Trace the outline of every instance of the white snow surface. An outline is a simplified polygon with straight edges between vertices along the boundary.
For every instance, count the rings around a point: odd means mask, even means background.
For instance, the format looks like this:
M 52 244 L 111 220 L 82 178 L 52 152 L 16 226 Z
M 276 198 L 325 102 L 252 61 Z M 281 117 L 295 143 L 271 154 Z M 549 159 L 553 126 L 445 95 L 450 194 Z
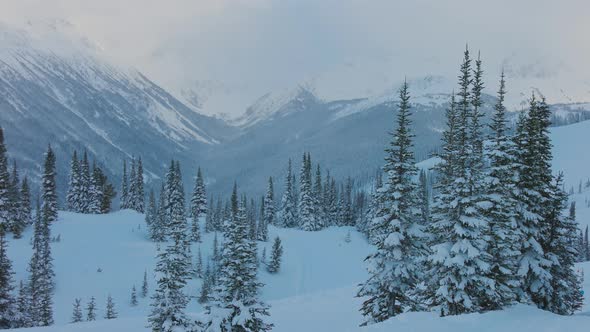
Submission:
M 270 321 L 275 324 L 274 331 L 289 332 L 312 331 L 430 331 L 435 329 L 442 332 L 483 331 L 586 331 L 590 323 L 590 306 L 587 300 L 583 313 L 570 317 L 558 316 L 529 306 L 521 305 L 499 312 L 439 318 L 436 313 L 410 313 L 401 315 L 386 322 L 364 328 L 358 326 L 364 320 L 358 310 L 363 300 L 355 297 L 357 287 L 366 277 L 364 258 L 372 249 L 361 235 L 351 228 L 331 228 L 317 232 L 308 232 L 270 227 L 270 238 L 280 235 L 285 251 L 281 272 L 273 276 L 260 268 L 259 279 L 266 284 L 260 296 L 272 306 Z M 132 211 L 126 210 L 104 215 L 88 215 L 60 212 L 59 219 L 52 227 L 53 236 L 60 235 L 61 241 L 52 244 L 57 284 L 54 301 L 56 323 L 53 327 L 24 329 L 28 331 L 52 332 L 89 331 L 131 332 L 148 331 L 146 317 L 149 312 L 150 299 L 139 297 L 139 306 L 131 307 L 129 303 L 131 289 L 134 284 L 140 290 L 144 271 L 148 271 L 150 295 L 156 285 L 152 275 L 155 262 L 156 245 L 147 239 L 144 216 Z M 16 281 L 26 278 L 26 269 L 31 253 L 29 242 L 33 232 L 29 228 L 22 239 L 9 241 L 9 254 L 14 263 Z M 98 321 L 69 324 L 74 298 L 81 298 L 84 307 L 91 296 L 96 296 L 98 307 Z M 114 298 L 119 318 L 112 320 L 103 320 L 106 298 L 110 293 Z M 200 247 L 205 261 L 211 250 L 213 234 L 206 234 Z M 195 278 L 186 288 L 190 295 L 197 296 L 201 281 Z M 187 308 L 192 316 L 201 312 L 201 306 L 193 299 Z M 259 242 L 259 251 L 265 246 L 269 254 L 272 241 L 265 243 Z M 580 265 L 590 276 L 590 263 Z M 352 240 L 347 244 L 344 238 L 349 231 Z M 192 252 L 196 255 L 198 244 L 192 245 Z M 586 279 L 585 290 L 590 289 L 590 281 Z

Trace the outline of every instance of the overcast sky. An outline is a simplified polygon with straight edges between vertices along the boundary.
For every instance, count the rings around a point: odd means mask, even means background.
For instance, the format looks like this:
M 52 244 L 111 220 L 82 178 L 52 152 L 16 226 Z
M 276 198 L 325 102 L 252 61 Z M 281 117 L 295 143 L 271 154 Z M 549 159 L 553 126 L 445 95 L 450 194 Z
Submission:
M 532 86 L 539 80 L 577 83 L 565 93 L 572 95 L 590 94 L 586 77 L 590 77 L 590 2 L 581 0 L 562 1 L 526 0 L 455 1 L 338 0 L 114 0 L 2 0 L 0 20 L 17 23 L 27 19 L 62 18 L 67 20 L 119 61 L 137 67 L 165 86 L 177 91 L 182 88 L 194 88 L 204 96 L 211 94 L 218 101 L 207 108 L 207 112 L 239 113 L 257 97 L 267 92 L 304 83 L 315 88 L 318 94 L 325 99 L 350 98 L 372 95 L 394 86 L 405 76 L 412 78 L 432 74 L 454 78 L 466 43 L 474 50 L 481 50 L 491 94 L 500 69 L 504 67 L 514 81 L 525 81 Z M 559 84 L 548 89 L 560 90 Z

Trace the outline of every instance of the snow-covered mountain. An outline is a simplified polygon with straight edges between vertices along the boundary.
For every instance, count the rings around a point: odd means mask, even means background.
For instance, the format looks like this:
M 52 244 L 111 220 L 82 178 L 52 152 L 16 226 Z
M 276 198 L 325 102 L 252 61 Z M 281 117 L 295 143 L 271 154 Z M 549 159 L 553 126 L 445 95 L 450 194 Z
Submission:
M 119 166 L 124 158 L 136 153 L 143 157 L 148 174 L 161 174 L 163 163 L 173 157 L 187 161 L 195 159 L 188 157 L 208 146 L 219 144 L 229 127 L 221 121 L 198 114 L 135 69 L 115 65 L 101 52 L 100 48 L 76 33 L 74 28 L 63 20 L 30 24 L 20 29 L 0 24 L 0 121 L 5 129 L 6 139 L 11 148 L 11 154 L 24 168 L 35 170 L 48 143 L 52 143 L 59 157 L 59 169 L 64 170 L 73 149 L 87 149 L 91 155 L 98 156 L 111 173 L 119 172 Z
M 309 150 L 313 158 L 338 177 L 369 175 L 382 165 L 385 147 L 394 123 L 397 101 L 397 86 L 370 97 L 332 101 L 325 101 L 306 85 L 268 93 L 258 99 L 239 118 L 227 119 L 200 114 L 203 105 L 211 102 L 220 92 L 232 94 L 221 82 L 204 81 L 173 95 L 135 69 L 116 64 L 94 43 L 79 35 L 74 27 L 63 20 L 31 24 L 20 28 L 0 25 L 0 122 L 4 128 L 10 155 L 28 172 L 36 177 L 47 142 L 53 144 L 58 156 L 59 181 L 63 184 L 67 176 L 69 159 L 74 149 L 86 149 L 104 165 L 110 175 L 119 177 L 122 160 L 136 154 L 143 158 L 148 180 L 156 180 L 164 173 L 167 162 L 173 158 L 181 160 L 187 189 L 198 165 L 204 168 L 210 192 L 216 194 L 229 191 L 235 179 L 244 190 L 262 194 L 268 176 L 278 177 L 277 186 L 281 187 L 287 159 L 292 158 L 297 168 L 302 153 Z M 416 144 L 416 154 L 419 159 L 427 158 L 438 147 L 445 122 L 444 113 L 456 82 L 440 76 L 427 76 L 409 79 Z M 590 106 L 581 103 L 554 105 L 555 115 L 562 125 L 590 118 Z M 487 112 L 494 100 L 493 96 L 485 95 Z M 488 87 L 485 91 L 492 94 L 495 89 Z

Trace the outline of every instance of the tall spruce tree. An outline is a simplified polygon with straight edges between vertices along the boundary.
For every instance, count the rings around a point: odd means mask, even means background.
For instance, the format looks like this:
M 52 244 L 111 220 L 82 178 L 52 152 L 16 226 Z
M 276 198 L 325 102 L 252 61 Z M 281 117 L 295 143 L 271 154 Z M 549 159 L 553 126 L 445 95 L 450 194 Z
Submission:
M 431 304 L 439 307 L 441 316 L 480 311 L 487 296 L 486 288 L 491 282 L 489 275 L 491 257 L 486 251 L 488 244 L 485 235 L 487 221 L 481 208 L 490 206 L 482 192 L 483 187 L 482 176 L 478 163 L 482 157 L 476 143 L 481 139 L 478 121 L 474 120 L 470 87 L 472 82 L 471 61 L 468 50 L 466 49 L 459 76 L 459 99 L 455 106 L 453 95 L 450 109 L 447 113 L 449 126 L 443 136 L 443 152 L 440 156 L 443 162 L 436 167 L 440 179 L 437 196 L 432 207 L 432 221 L 429 227 L 429 233 L 433 235 L 429 263 L 432 268 L 431 289 Z
M 245 205 L 241 203 L 237 208 L 234 219 L 228 224 L 224 234 L 225 242 L 220 269 L 220 277 L 219 284 L 214 290 L 213 300 L 205 306 L 205 314 L 198 322 L 198 331 L 269 331 L 273 326 L 264 321 L 264 316 L 268 316 L 268 306 L 258 299 L 258 293 L 262 284 L 257 280 L 256 243 L 248 239 L 248 228 Z
M 77 155 L 77 151 L 74 151 L 70 165 L 70 173 L 68 185 L 68 189 L 66 199 L 66 206 L 69 211 L 76 212 L 80 212 L 81 186 L 81 174 L 78 156 Z
M 514 138 L 516 149 L 517 184 L 514 193 L 514 198 L 517 202 L 517 225 L 522 234 L 519 263 L 517 272 L 522 282 L 523 293 L 519 300 L 523 302 L 531 301 L 542 309 L 548 310 L 553 291 L 551 283 L 551 267 L 553 263 L 545 254 L 546 242 L 550 227 L 545 217 L 547 213 L 548 200 L 552 176 L 550 166 L 551 158 L 551 152 L 548 134 L 549 118 L 547 112 L 541 112 L 539 103 L 533 95 L 530 101 L 529 109 L 520 115 Z
M 285 189 L 281 201 L 281 207 L 277 224 L 277 226 L 282 227 L 295 227 L 298 223 L 296 219 L 296 211 L 297 207 L 295 203 L 294 191 L 292 179 L 292 162 L 290 158 L 288 162 L 287 174 L 285 180 Z
M 127 163 L 125 159 L 123 162 L 123 170 L 121 186 L 120 207 L 120 209 L 127 209 L 129 206 L 129 201 L 128 203 L 129 197 L 128 181 L 127 170 Z
M 260 220 L 262 221 L 258 228 L 258 239 L 262 241 L 268 241 L 268 226 L 275 224 L 276 217 L 275 213 L 274 190 L 273 185 L 273 181 L 272 177 L 269 177 L 267 190 L 264 199 L 264 206 Z
M 516 213 L 517 203 L 512 195 L 516 184 L 514 176 L 515 170 L 515 148 L 507 134 L 507 129 L 506 109 L 504 105 L 505 93 L 505 83 L 504 76 L 502 72 L 498 93 L 491 124 L 490 123 L 491 134 L 489 138 L 490 143 L 487 147 L 486 152 L 490 165 L 485 185 L 487 199 L 491 204 L 486 213 L 489 220 L 487 234 L 490 239 L 487 250 L 491 256 L 491 267 L 489 271 L 489 276 L 494 285 L 488 289 L 486 302 L 481 305 L 486 309 L 493 310 L 500 309 L 516 300 L 520 287 L 520 280 L 516 274 L 522 236 L 516 225 Z
M 90 192 L 91 178 L 90 167 L 86 150 L 85 149 L 82 160 L 80 162 L 80 183 L 79 206 L 79 212 L 84 213 L 88 213 L 88 209 L 90 198 Z
M 552 293 L 550 296 L 549 310 L 555 313 L 563 315 L 570 315 L 582 308 L 584 301 L 582 294 L 582 286 L 574 269 L 575 260 L 577 253 L 575 242 L 576 231 L 578 228 L 576 221 L 563 213 L 566 210 L 568 197 L 562 188 L 563 184 L 563 175 L 561 172 L 551 185 L 550 208 L 549 213 L 546 217 L 547 221 L 550 225 L 550 231 L 546 240 L 547 245 L 544 249 L 547 258 L 554 262 L 551 267 L 551 278 Z
M 162 332 L 170 332 L 187 327 L 189 323 L 185 313 L 185 309 L 189 299 L 183 290 L 190 276 L 191 259 L 188 250 L 189 245 L 187 221 L 185 217 L 184 194 L 181 177 L 179 162 L 172 161 L 166 177 L 165 195 L 167 196 L 165 209 L 167 216 L 167 236 L 169 241 L 165 249 L 158 252 L 156 270 L 157 289 L 152 298 L 152 310 L 148 320 L 153 331 Z
M 133 196 L 134 202 L 135 210 L 140 213 L 144 213 L 145 207 L 145 200 L 144 183 L 143 166 L 141 157 L 139 157 L 138 160 L 136 176 L 135 181 L 135 192 Z
M 87 312 L 86 319 L 88 321 L 95 321 L 96 319 L 96 301 L 94 296 L 92 296 L 86 308 Z
M 70 323 L 76 323 L 84 321 L 83 320 L 83 316 L 81 306 L 81 299 L 77 298 L 74 300 L 72 316 Z
M 377 196 L 380 208 L 370 226 L 378 250 L 367 257 L 369 278 L 361 287 L 357 296 L 368 298 L 363 302 L 361 311 L 366 318 L 365 324 L 380 322 L 408 310 L 418 308 L 414 296 L 416 285 L 420 279 L 421 259 L 427 252 L 420 223 L 420 217 L 418 212 L 417 189 L 412 179 L 417 172 L 412 149 L 411 119 L 408 86 L 405 81 L 400 91 L 400 103 L 397 115 L 397 126 L 389 146 L 386 150 L 384 172 L 387 176 L 387 183 Z
M 11 183 L 10 176 L 8 168 L 8 163 L 6 153 L 7 151 L 5 146 L 3 130 L 0 126 L 0 234 L 5 234 L 9 230 L 10 226 L 10 189 Z
M 283 252 L 283 247 L 280 239 L 277 235 L 273 243 L 270 260 L 267 266 L 267 271 L 272 274 L 278 273 L 280 269 Z
M 12 293 L 14 289 L 13 278 L 12 263 L 7 254 L 7 245 L 4 232 L 0 236 L 0 329 L 8 329 L 14 327 L 16 311 L 16 302 Z
M 304 153 L 300 174 L 300 193 L 298 210 L 299 226 L 302 230 L 311 231 L 317 231 L 321 228 L 316 217 L 315 205 L 313 191 L 311 172 L 311 158 L 308 153 Z

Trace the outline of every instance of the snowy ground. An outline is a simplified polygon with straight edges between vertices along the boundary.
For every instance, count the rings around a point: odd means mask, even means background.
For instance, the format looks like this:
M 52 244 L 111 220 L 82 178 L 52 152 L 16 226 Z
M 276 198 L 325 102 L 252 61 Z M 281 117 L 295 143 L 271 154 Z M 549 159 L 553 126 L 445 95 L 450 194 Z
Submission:
M 306 232 L 270 227 L 271 239 L 278 234 L 281 238 L 285 249 L 284 262 L 280 274 L 271 275 L 261 270 L 260 278 L 266 285 L 262 291 L 262 297 L 272 305 L 270 318 L 275 325 L 275 331 L 285 332 L 318 331 L 433 331 L 519 331 L 523 332 L 562 331 L 590 331 L 590 302 L 587 298 L 583 311 L 572 317 L 562 317 L 527 306 L 521 305 L 499 312 L 440 318 L 435 313 L 410 313 L 401 315 L 384 323 L 364 328 L 357 327 L 362 321 L 359 311 L 361 300 L 354 297 L 357 285 L 367 277 L 362 259 L 372 250 L 362 236 L 350 228 L 332 228 L 318 232 Z M 149 298 L 140 298 L 138 307 L 129 306 L 130 291 L 133 285 L 140 289 L 144 271 L 148 271 L 150 294 L 155 284 L 152 275 L 156 245 L 147 240 L 143 215 L 130 211 L 120 211 L 106 215 L 84 215 L 61 212 L 60 219 L 53 227 L 53 236 L 61 235 L 61 242 L 52 244 L 57 284 L 54 298 L 56 326 L 29 330 L 47 332 L 92 331 L 127 332 L 150 331 L 146 327 L 146 317 L 149 311 Z M 551 135 L 554 146 L 554 171 L 565 171 L 566 189 L 573 186 L 577 193 L 570 198 L 577 202 L 577 219 L 583 227 L 590 224 L 590 187 L 577 194 L 578 182 L 590 178 L 590 154 L 585 152 L 583 142 L 590 142 L 590 120 L 564 127 L 552 128 Z M 96 296 L 100 318 L 109 293 L 113 296 L 120 318 L 113 320 L 101 320 L 89 323 L 68 324 L 74 299 L 81 297 L 84 307 L 91 296 Z M 27 229 L 22 240 L 10 240 L 9 254 L 14 263 L 16 281 L 26 278 L 26 269 L 31 253 L 30 245 L 31 229 Z M 205 261 L 211 251 L 213 234 L 206 234 L 200 247 Z M 585 271 L 586 279 L 584 287 L 586 294 L 590 294 L 590 263 L 577 265 Z M 189 283 L 188 292 L 195 297 L 200 289 L 200 280 Z M 189 312 L 198 313 L 202 308 L 194 299 L 189 306 Z M 431 159 L 419 164 L 420 168 L 431 168 L 436 161 Z M 272 241 L 258 246 L 266 246 L 269 254 Z M 345 241 L 347 232 L 351 232 L 351 243 Z M 193 254 L 197 253 L 198 245 L 193 245 Z
M 361 235 L 348 228 L 332 228 L 318 232 L 304 232 L 296 230 L 270 228 L 271 237 L 279 235 L 283 241 L 285 252 L 283 270 L 276 276 L 261 271 L 260 278 L 266 285 L 261 296 L 272 305 L 271 318 L 276 331 L 389 331 L 393 330 L 414 331 L 427 331 L 435 328 L 439 331 L 493 331 L 497 330 L 542 331 L 587 331 L 590 326 L 590 306 L 587 302 L 584 312 L 572 317 L 561 317 L 526 306 L 518 306 L 502 312 L 469 315 L 440 319 L 433 313 L 417 313 L 405 314 L 388 322 L 367 328 L 358 328 L 363 319 L 358 312 L 361 300 L 354 297 L 357 284 L 366 278 L 363 259 L 371 249 Z M 62 241 L 53 244 L 57 285 L 55 297 L 55 326 L 29 330 L 48 332 L 88 331 L 133 332 L 146 331 L 146 316 L 149 310 L 149 298 L 141 298 L 138 307 L 129 306 L 130 289 L 134 285 L 140 289 L 144 270 L 148 271 L 150 291 L 155 284 L 151 274 L 154 263 L 155 245 L 146 239 L 143 215 L 130 211 L 122 211 L 106 215 L 84 215 L 62 212 L 59 220 L 53 227 L 54 236 L 60 235 Z M 113 320 L 101 320 L 89 323 L 68 324 L 74 298 L 82 298 L 84 306 L 91 296 L 95 296 L 100 310 L 97 316 L 101 317 L 108 293 L 114 297 L 120 318 Z M 11 240 L 9 253 L 14 262 L 16 281 L 26 277 L 26 266 L 31 253 L 29 241 L 32 231 L 28 230 L 22 240 Z M 214 236 L 208 234 L 201 245 L 203 257 L 208 257 Z M 189 286 L 190 294 L 197 296 L 201 281 L 194 281 Z M 201 307 L 194 299 L 188 307 L 191 312 L 199 312 Z M 590 262 L 582 266 L 590 276 Z M 351 234 L 351 242 L 344 241 L 349 230 Z M 589 277 L 584 288 L 590 290 Z M 193 245 L 193 253 L 197 253 L 197 245 Z M 270 241 L 266 244 L 268 252 L 271 245 Z

